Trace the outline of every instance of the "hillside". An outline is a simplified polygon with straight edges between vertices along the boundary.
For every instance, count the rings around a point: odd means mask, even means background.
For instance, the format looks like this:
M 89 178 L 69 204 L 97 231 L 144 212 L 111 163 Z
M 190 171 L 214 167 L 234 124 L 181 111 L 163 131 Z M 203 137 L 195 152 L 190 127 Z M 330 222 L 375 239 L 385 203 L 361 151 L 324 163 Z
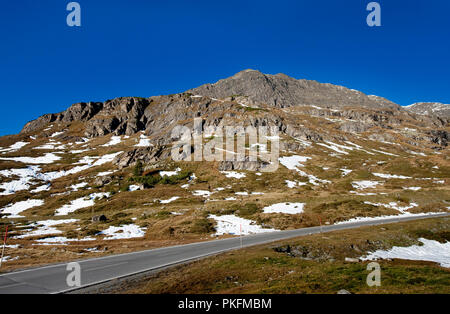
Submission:
M 266 75 L 254 70 L 246 70 L 226 79 L 177 94 L 148 97 L 124 97 L 106 101 L 74 104 L 61 113 L 47 114 L 26 124 L 20 134 L 0 137 L 0 226 L 2 231 L 8 224 L 11 230 L 5 270 L 83 257 L 104 255 L 236 235 L 241 231 L 245 234 L 344 222 L 353 219 L 373 219 L 388 215 L 413 215 L 419 213 L 448 211 L 450 207 L 449 119 L 440 116 L 417 114 L 381 97 L 371 96 L 343 87 L 292 78 L 282 74 Z M 267 127 L 278 134 L 259 137 L 256 145 L 246 142 L 242 148 L 246 156 L 243 160 L 189 161 L 172 159 L 172 149 L 183 136 L 182 127 L 194 130 L 195 117 L 203 130 L 201 148 L 215 141 L 226 127 Z M 276 160 L 267 161 L 260 156 L 256 161 L 250 160 L 251 151 L 260 154 L 276 153 Z M 226 146 L 216 147 L 214 153 L 238 155 Z M 188 150 L 194 154 L 198 151 L 198 146 L 189 145 Z M 276 171 L 267 172 L 268 165 L 278 164 Z M 236 134 L 232 133 L 232 143 L 237 145 Z

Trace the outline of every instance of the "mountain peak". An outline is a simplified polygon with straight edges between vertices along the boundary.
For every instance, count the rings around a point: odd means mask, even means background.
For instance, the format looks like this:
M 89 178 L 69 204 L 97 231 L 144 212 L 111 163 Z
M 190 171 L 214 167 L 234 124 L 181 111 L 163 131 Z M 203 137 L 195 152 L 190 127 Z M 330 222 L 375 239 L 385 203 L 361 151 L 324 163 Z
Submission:
M 300 105 L 314 105 L 332 108 L 339 108 L 349 106 L 365 107 L 374 109 L 378 108 L 391 109 L 399 109 L 398 105 L 381 97 L 379 98 L 369 97 L 363 93 L 340 86 L 329 84 L 325 84 L 310 80 L 299 80 L 282 73 L 274 75 L 264 74 L 258 70 L 248 69 L 237 73 L 231 77 L 220 80 L 213 84 L 206 84 L 188 91 L 193 94 L 222 99 L 234 95 L 246 96 L 251 103 L 262 103 L 276 107 L 288 107 Z
M 237 73 L 236 74 L 236 75 L 246 73 L 257 72 L 255 73 L 264 74 L 258 70 L 252 69 L 245 69 L 247 70 L 243 70 Z

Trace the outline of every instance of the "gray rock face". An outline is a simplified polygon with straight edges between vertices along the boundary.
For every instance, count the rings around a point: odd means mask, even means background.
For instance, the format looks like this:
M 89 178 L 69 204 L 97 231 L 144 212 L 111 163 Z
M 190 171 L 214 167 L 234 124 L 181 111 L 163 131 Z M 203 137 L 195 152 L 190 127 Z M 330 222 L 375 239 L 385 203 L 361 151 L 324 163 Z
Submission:
M 56 120 L 56 115 L 52 114 L 45 114 L 37 119 L 29 122 L 25 125 L 21 131 L 21 133 L 33 132 L 34 131 L 40 129 Z
M 169 158 L 170 150 L 162 146 L 158 146 L 154 147 L 139 148 L 133 149 L 129 151 L 123 153 L 116 157 L 112 162 L 117 165 L 121 169 L 135 164 L 139 160 L 146 164 L 149 164 L 157 162 L 161 160 Z
M 49 123 L 58 122 L 70 123 L 75 121 L 86 122 L 86 136 L 90 137 L 101 136 L 115 132 L 118 134 L 126 134 L 130 135 L 144 129 L 143 116 L 144 109 L 149 105 L 148 99 L 132 97 L 122 97 L 113 100 L 109 100 L 103 103 L 99 102 L 82 103 L 78 103 L 71 106 L 66 110 L 57 114 L 48 114 L 26 124 L 21 133 L 31 132 L 43 128 Z
M 124 97 L 106 101 L 103 105 L 101 111 L 88 122 L 85 135 L 89 137 L 103 136 L 112 133 L 116 135 L 131 135 L 136 133 L 145 129 L 145 122 L 144 111 L 150 103 L 148 99 L 132 97 Z
M 340 129 L 341 131 L 349 133 L 362 133 L 366 131 L 372 127 L 373 126 L 375 126 L 373 124 L 355 121 L 353 122 L 346 122 L 342 124 L 341 123 Z
M 193 94 L 207 96 L 221 99 L 232 96 L 247 96 L 251 103 L 263 103 L 280 108 L 299 105 L 314 105 L 323 107 L 338 108 L 349 106 L 355 106 L 373 108 L 380 108 L 399 109 L 398 105 L 383 98 L 375 96 L 368 96 L 360 92 L 343 87 L 330 84 L 323 84 L 315 81 L 305 80 L 298 80 L 283 74 L 269 75 L 253 70 L 245 70 L 227 79 L 221 80 L 214 84 L 207 84 L 187 91 Z
M 67 110 L 57 117 L 57 121 L 67 122 L 78 121 L 86 121 L 90 119 L 102 109 L 103 103 L 96 103 L 90 102 L 92 103 L 81 103 L 75 104 L 68 108 Z
M 114 179 L 110 176 L 103 176 L 101 177 L 97 177 L 94 181 L 94 185 L 100 187 L 101 187 L 110 183 Z
M 446 119 L 450 119 L 450 104 L 446 104 L 433 102 L 419 102 L 421 103 L 416 103 L 409 106 L 403 107 L 407 110 L 416 114 L 434 116 Z
M 219 167 L 219 171 L 245 170 L 252 171 L 262 171 L 270 166 L 270 164 L 266 162 L 260 161 L 252 161 L 246 160 L 244 161 L 224 161 L 220 162 Z
M 430 136 L 428 139 L 430 141 L 440 146 L 447 146 L 450 139 L 450 135 L 447 131 L 441 130 L 432 130 L 426 133 Z
M 393 142 L 394 140 L 392 136 L 388 134 L 380 133 L 373 133 L 375 134 L 370 134 L 368 138 L 375 141 L 384 142 Z
M 56 114 L 47 114 L 42 116 L 37 119 L 30 122 L 25 125 L 21 132 L 22 133 L 30 132 L 38 130 L 44 127 L 50 123 L 57 122 L 67 122 L 79 121 L 83 122 L 87 121 L 97 114 L 101 109 L 103 105 L 102 103 L 95 103 L 92 102 L 88 103 L 78 103 L 73 105 L 63 112 Z

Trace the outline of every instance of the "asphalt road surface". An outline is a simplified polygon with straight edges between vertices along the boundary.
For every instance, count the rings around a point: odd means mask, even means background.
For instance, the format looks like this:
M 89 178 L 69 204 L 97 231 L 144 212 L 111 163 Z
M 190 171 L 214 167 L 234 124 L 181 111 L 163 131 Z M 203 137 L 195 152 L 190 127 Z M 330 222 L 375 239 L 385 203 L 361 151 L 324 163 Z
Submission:
M 227 251 L 241 248 L 241 241 L 243 247 L 253 246 L 285 239 L 323 232 L 356 228 L 366 226 L 392 223 L 427 218 L 450 216 L 449 212 L 441 214 L 426 215 L 350 223 L 268 233 L 264 233 L 246 236 L 184 245 L 175 246 L 130 253 L 77 261 L 81 268 L 81 288 L 103 283 L 112 280 L 177 264 Z M 66 292 L 80 288 L 68 286 L 67 277 L 74 269 L 67 270 L 68 263 L 64 263 L 8 273 L 0 276 L 0 294 L 12 294 L 16 293 L 27 294 L 42 294 Z

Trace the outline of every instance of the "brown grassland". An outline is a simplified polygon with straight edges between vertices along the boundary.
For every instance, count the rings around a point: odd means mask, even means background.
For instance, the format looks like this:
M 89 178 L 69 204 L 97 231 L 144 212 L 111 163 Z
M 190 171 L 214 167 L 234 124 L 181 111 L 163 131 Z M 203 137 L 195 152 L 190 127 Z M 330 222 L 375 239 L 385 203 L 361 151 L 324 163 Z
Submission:
M 148 293 L 152 294 L 165 293 L 175 294 L 182 293 L 192 294 L 205 293 L 249 293 L 276 294 L 329 293 L 333 294 L 342 289 L 346 289 L 352 293 L 450 293 L 450 270 L 432 262 L 403 260 L 381 260 L 381 287 L 369 287 L 366 283 L 366 278 L 370 272 L 366 269 L 368 262 L 348 263 L 344 261 L 345 257 L 357 258 L 374 249 L 388 249 L 394 246 L 407 246 L 419 243 L 417 239 L 422 237 L 444 243 L 450 240 L 450 218 L 440 218 L 370 227 L 313 235 L 225 253 L 173 268 L 135 280 L 122 282 L 107 290 L 95 291 L 106 293 Z M 274 249 L 287 246 L 305 248 L 317 257 L 310 260 L 293 257 Z M 326 256 L 325 260 L 319 256 Z

